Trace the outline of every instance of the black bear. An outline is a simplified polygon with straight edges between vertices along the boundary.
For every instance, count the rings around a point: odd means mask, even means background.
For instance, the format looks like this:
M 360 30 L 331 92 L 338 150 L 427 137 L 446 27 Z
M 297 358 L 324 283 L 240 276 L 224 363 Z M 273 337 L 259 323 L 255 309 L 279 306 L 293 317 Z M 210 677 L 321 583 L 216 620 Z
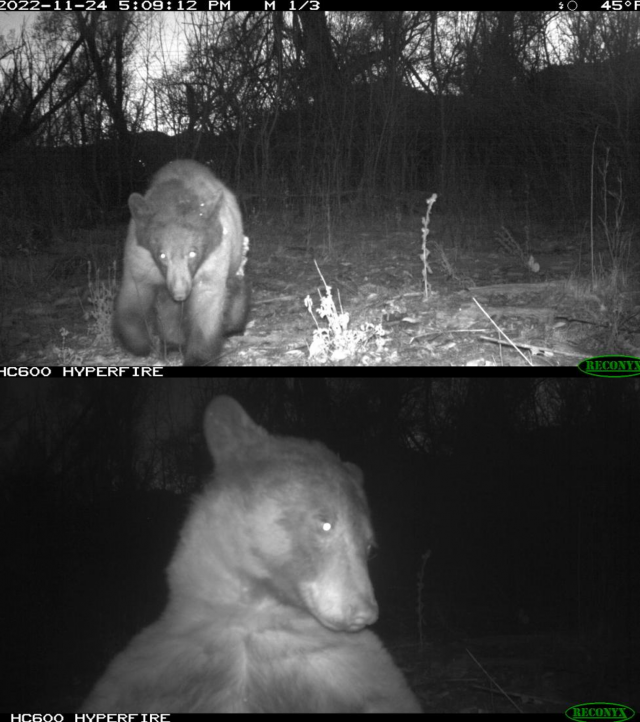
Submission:
M 367 569 L 367 554 L 374 539 L 360 469 L 341 460 L 319 442 L 273 436 L 254 423 L 236 401 L 223 395 L 210 402 L 205 417 L 205 436 L 215 464 L 214 477 L 194 503 L 168 570 L 169 603 L 160 620 L 143 631 L 117 656 L 82 707 L 85 712 L 420 712 L 419 703 L 378 638 L 365 627 L 377 620 L 378 610 Z
M 148 356 L 152 349 L 152 333 L 156 332 L 170 346 L 184 347 L 184 365 L 215 364 L 220 354 L 223 336 L 243 331 L 248 310 L 248 293 L 244 270 L 248 242 L 243 233 L 241 216 L 235 196 L 204 166 L 192 160 L 178 160 L 165 165 L 155 176 L 145 197 L 133 192 L 129 199 L 131 216 L 124 256 L 123 281 L 115 304 L 114 333 L 125 349 L 138 356 Z

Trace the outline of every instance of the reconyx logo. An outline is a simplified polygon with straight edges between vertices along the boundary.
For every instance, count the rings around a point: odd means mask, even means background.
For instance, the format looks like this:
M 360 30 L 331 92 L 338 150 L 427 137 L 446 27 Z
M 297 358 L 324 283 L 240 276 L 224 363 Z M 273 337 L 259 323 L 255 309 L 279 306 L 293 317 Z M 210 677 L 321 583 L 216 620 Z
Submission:
M 640 375 L 640 359 L 636 357 L 616 355 L 589 358 L 582 361 L 578 364 L 578 368 L 584 373 L 588 375 L 602 377 L 627 377 Z
M 573 706 L 565 711 L 565 715 L 572 720 L 591 720 L 600 719 L 629 720 L 635 716 L 635 711 L 631 708 L 625 705 L 610 703 L 587 703 Z

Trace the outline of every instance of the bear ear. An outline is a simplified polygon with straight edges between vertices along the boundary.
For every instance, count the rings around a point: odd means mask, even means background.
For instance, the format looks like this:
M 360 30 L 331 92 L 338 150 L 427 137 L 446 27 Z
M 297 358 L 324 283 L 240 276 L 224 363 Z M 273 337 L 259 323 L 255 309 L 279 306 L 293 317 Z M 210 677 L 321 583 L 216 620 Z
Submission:
M 221 186 L 215 193 L 199 204 L 199 215 L 206 220 L 212 221 L 218 217 L 221 211 L 224 199 L 224 191 Z
M 143 220 L 148 216 L 150 212 L 148 204 L 143 196 L 137 193 L 132 193 L 129 197 L 128 202 L 132 217 L 137 220 Z
M 350 462 L 343 462 L 344 465 L 354 478 L 360 487 L 364 487 L 364 476 L 362 470 L 356 465 Z
M 254 423 L 237 401 L 227 396 L 220 396 L 213 399 L 209 404 L 205 412 L 204 427 L 205 436 L 209 450 L 214 459 L 217 463 L 240 456 L 245 447 L 267 438 L 268 434 L 263 428 Z

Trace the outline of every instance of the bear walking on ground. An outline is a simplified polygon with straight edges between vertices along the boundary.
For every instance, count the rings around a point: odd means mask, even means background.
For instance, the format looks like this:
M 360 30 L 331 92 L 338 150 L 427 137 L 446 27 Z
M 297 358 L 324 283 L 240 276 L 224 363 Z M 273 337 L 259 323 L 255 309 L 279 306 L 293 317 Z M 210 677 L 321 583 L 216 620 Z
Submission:
M 248 291 L 244 273 L 247 242 L 243 234 L 241 215 L 235 196 L 204 166 L 192 160 L 177 160 L 163 167 L 155 176 L 145 197 L 133 192 L 129 199 L 131 216 L 124 256 L 123 281 L 115 304 L 114 333 L 125 349 L 138 356 L 150 355 L 152 348 L 152 334 L 156 333 L 170 346 L 184 347 L 184 365 L 215 364 L 222 348 L 223 336 L 244 330 L 248 310 Z
M 378 611 L 365 560 L 374 538 L 359 468 L 341 460 L 321 443 L 273 436 L 254 423 L 235 400 L 222 396 L 211 401 L 205 415 L 205 437 L 216 466 L 213 479 L 194 503 L 168 570 L 170 601 L 160 620 L 140 633 L 112 663 L 82 707 L 85 712 L 420 712 L 420 705 L 377 636 L 364 628 L 377 620 Z

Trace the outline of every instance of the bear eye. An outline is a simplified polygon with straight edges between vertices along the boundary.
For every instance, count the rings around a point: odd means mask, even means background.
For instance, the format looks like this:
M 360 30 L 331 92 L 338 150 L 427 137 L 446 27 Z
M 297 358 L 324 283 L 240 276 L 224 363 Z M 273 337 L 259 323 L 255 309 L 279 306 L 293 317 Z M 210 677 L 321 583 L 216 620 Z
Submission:
M 197 257 L 197 253 L 195 250 L 191 250 L 188 255 L 190 259 L 193 259 Z
M 321 521 L 321 527 L 324 532 L 328 532 L 332 530 L 333 526 L 331 522 L 324 520 L 325 521 Z

